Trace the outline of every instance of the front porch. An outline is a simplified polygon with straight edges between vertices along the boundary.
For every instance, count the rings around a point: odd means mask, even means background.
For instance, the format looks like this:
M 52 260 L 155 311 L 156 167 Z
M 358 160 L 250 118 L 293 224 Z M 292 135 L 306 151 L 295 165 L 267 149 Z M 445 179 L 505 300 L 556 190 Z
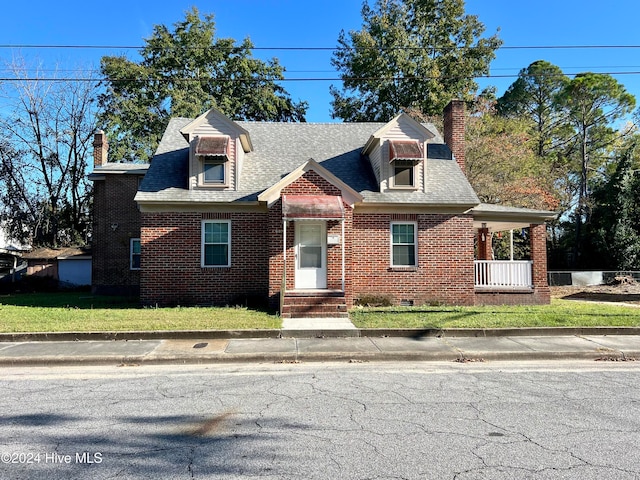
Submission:
M 532 272 L 533 262 L 529 260 L 474 260 L 475 282 L 475 290 L 485 289 L 510 291 L 515 290 L 527 291 L 533 289 Z
M 479 305 L 494 304 L 544 304 L 550 302 L 550 292 L 547 281 L 546 226 L 545 221 L 553 218 L 552 212 L 540 211 L 484 204 L 473 209 L 476 237 L 476 258 L 474 262 L 474 275 L 475 303 Z M 495 259 L 493 239 L 496 232 L 509 232 L 509 252 L 508 259 Z M 526 230 L 529 242 L 526 258 L 514 259 L 514 230 Z

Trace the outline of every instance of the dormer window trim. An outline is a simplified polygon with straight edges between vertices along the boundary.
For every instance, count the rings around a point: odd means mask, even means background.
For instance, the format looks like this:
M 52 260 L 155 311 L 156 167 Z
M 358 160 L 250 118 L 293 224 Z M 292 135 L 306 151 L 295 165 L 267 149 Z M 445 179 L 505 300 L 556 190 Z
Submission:
M 229 136 L 214 135 L 202 135 L 194 137 L 193 149 L 193 153 L 197 161 L 199 168 L 197 176 L 198 180 L 197 183 L 199 187 L 216 188 L 229 188 L 231 158 L 230 151 L 230 144 L 231 140 Z
M 410 190 L 415 190 L 419 189 L 418 169 L 416 168 L 424 159 L 424 149 L 422 143 L 416 140 L 388 140 L 389 163 L 391 168 L 390 183 L 391 189 Z

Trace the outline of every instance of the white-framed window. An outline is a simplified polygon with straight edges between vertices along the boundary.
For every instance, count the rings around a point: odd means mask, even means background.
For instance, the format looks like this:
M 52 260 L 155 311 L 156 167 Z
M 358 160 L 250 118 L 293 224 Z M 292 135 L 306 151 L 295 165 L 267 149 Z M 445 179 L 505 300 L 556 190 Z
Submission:
M 205 156 L 203 162 L 203 180 L 205 185 L 226 185 L 226 161 L 218 157 Z
M 231 146 L 231 141 L 229 136 L 210 136 L 207 135 L 195 137 L 193 145 L 193 153 L 198 163 L 198 185 L 210 187 L 224 187 L 228 186 L 229 178 L 229 169 Z
M 391 233 L 390 237 L 391 249 L 391 267 L 412 267 L 417 266 L 417 222 L 392 222 L 390 227 Z
M 141 263 L 141 242 L 139 238 L 130 238 L 130 270 L 140 270 Z
M 395 188 L 415 188 L 415 162 L 397 160 L 392 163 L 393 173 L 392 181 Z
M 202 267 L 229 267 L 231 264 L 231 222 L 228 220 L 202 220 L 202 246 L 201 263 Z

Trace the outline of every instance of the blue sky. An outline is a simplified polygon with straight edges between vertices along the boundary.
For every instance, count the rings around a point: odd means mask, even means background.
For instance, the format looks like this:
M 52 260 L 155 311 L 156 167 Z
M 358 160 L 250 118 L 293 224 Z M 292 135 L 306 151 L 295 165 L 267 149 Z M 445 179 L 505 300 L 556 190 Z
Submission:
M 196 5 L 201 13 L 215 13 L 219 36 L 240 40 L 249 36 L 257 47 L 335 47 L 340 30 L 360 29 L 361 23 L 361 0 L 326 0 L 313 2 L 296 0 L 208 0 L 199 2 L 114 0 L 104 2 L 33 0 L 29 3 L 5 2 L 0 9 L 0 45 L 95 45 L 140 46 L 156 24 L 170 25 L 184 18 L 184 11 Z M 467 13 L 478 15 L 486 27 L 486 35 L 491 35 L 498 29 L 505 46 L 604 45 L 640 45 L 637 23 L 640 18 L 640 3 L 636 0 L 617 0 L 609 4 L 590 0 L 540 0 L 536 2 L 505 0 L 466 0 Z M 559 66 L 567 75 L 584 71 L 607 72 L 640 72 L 640 48 L 616 49 L 500 49 L 490 68 L 493 75 L 514 75 L 535 60 L 544 59 Z M 119 49 L 20 49 L 0 48 L 0 78 L 8 75 L 4 65 L 17 53 L 30 63 L 37 62 L 45 69 L 97 68 L 101 55 L 124 53 L 135 60 L 135 51 Z M 256 56 L 263 58 L 277 57 L 290 78 L 337 77 L 330 64 L 331 51 L 302 51 L 256 51 Z M 336 81 L 291 81 L 284 84 L 294 99 L 309 101 L 308 121 L 331 122 L 329 86 Z M 615 75 L 640 102 L 640 74 Z M 482 86 L 495 85 L 500 95 L 516 78 L 485 78 L 478 82 Z

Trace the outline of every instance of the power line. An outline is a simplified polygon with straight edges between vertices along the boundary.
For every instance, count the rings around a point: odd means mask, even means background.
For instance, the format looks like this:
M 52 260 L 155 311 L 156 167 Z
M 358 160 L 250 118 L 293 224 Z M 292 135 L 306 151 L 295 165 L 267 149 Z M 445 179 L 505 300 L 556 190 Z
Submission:
M 7 49 L 101 49 L 112 50 L 116 49 L 127 50 L 139 50 L 145 48 L 149 48 L 149 46 L 117 45 L 81 45 L 49 44 L 0 44 L 0 48 Z M 558 49 L 640 49 L 640 45 L 515 45 L 511 46 L 507 45 L 502 45 L 496 50 L 522 50 L 529 49 L 533 50 Z M 262 47 L 253 46 L 248 48 L 250 50 L 295 51 L 322 51 L 355 50 L 355 47 L 303 47 L 281 46 L 272 46 Z M 417 50 L 438 49 L 442 47 L 432 46 L 421 47 L 411 46 L 397 46 L 395 47 L 358 47 L 361 48 L 366 48 L 388 50 Z M 199 48 L 233 49 L 244 48 L 242 44 L 226 47 L 222 47 L 215 45 L 204 47 L 189 47 L 194 49 Z M 467 47 L 456 47 L 443 47 L 446 48 L 480 48 L 475 46 Z
M 10 77 L 0 77 L 0 82 L 96 82 L 109 81 L 114 83 L 127 82 L 147 83 L 160 82 L 180 82 L 197 83 L 220 82 L 248 83 L 265 81 L 282 82 L 304 82 L 337 81 L 353 82 L 362 81 L 416 81 L 440 79 L 461 78 L 457 77 L 415 76 L 405 76 L 403 77 L 328 77 L 272 78 L 228 78 L 176 78 L 164 77 L 147 79 L 131 78 L 110 79 L 106 78 L 90 78 L 54 77 L 46 78 L 26 77 L 22 78 Z M 488 79 L 497 78 L 518 78 L 519 74 L 501 74 L 495 75 L 487 74 L 485 75 L 477 75 L 467 78 L 479 79 L 484 78 Z M 618 71 L 616 72 L 597 72 L 601 75 L 640 75 L 640 71 Z M 560 76 L 554 74 L 542 75 L 526 75 L 543 77 L 548 76 Z M 578 74 L 562 74 L 566 76 L 574 76 Z
M 573 70 L 578 69 L 584 71 L 588 71 L 598 69 L 607 69 L 611 68 L 622 69 L 636 69 L 640 68 L 640 65 L 600 65 L 590 66 L 558 66 L 563 72 L 570 69 Z M 99 74 L 102 72 L 97 69 L 87 69 L 79 67 L 77 68 L 47 68 L 49 69 L 35 68 L 29 70 L 36 70 L 40 73 L 51 72 L 61 73 L 66 72 L 74 72 L 90 74 Z M 286 69 L 286 73 L 335 73 L 337 70 L 296 70 Z M 519 72 L 523 67 L 498 67 L 496 68 L 491 68 L 492 71 L 510 71 Z M 14 72 L 14 69 L 10 68 L 4 68 L 0 67 L 0 72 Z

